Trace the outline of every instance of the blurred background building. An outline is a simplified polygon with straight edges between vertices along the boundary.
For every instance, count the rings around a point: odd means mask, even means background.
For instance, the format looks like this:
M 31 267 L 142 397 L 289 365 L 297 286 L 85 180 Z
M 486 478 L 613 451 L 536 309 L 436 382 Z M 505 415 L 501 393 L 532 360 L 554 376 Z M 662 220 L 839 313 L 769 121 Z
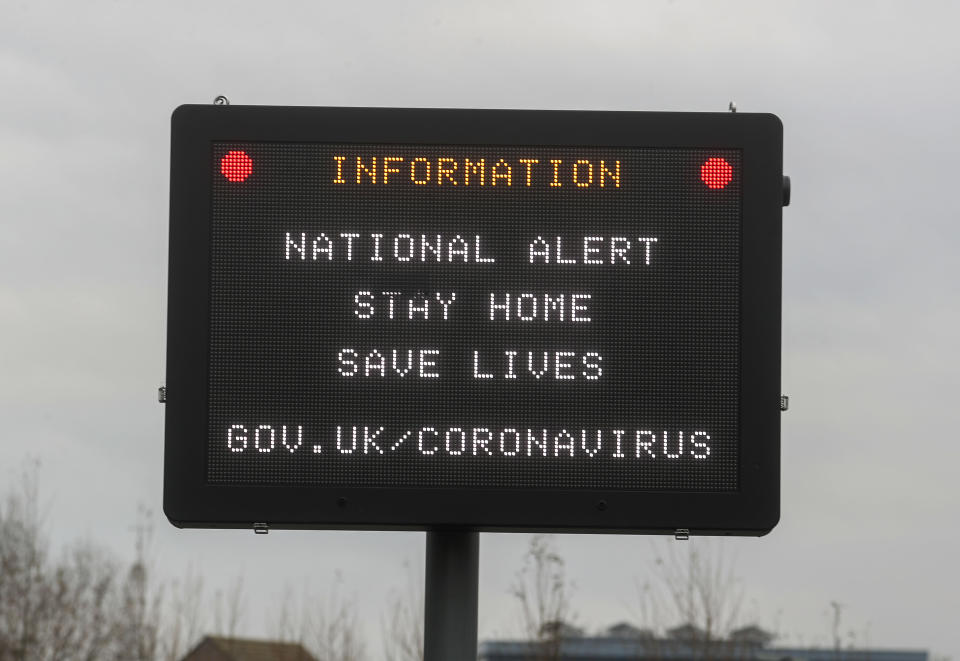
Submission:
M 773 635 L 756 626 L 747 626 L 731 632 L 727 637 L 710 639 L 703 630 L 688 624 L 668 630 L 664 636 L 657 636 L 654 632 L 624 623 L 615 624 L 598 635 L 586 635 L 584 631 L 563 622 L 549 623 L 539 641 L 488 640 L 479 644 L 479 661 L 611 661 L 615 660 L 656 661 L 928 661 L 928 652 L 917 650 L 808 648 L 772 646 Z

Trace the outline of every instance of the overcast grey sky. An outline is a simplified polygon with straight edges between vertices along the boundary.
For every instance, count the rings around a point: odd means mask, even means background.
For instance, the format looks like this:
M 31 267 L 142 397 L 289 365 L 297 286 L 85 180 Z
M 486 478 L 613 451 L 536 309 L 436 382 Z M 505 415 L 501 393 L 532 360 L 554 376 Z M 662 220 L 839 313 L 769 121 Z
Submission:
M 370 633 L 377 632 L 386 592 L 405 586 L 403 563 L 422 564 L 424 536 L 419 533 L 273 532 L 176 531 L 161 515 L 163 420 L 155 389 L 164 382 L 169 115 L 181 103 L 210 103 L 218 93 L 242 104 L 722 111 L 734 99 L 742 111 L 775 112 L 785 126 L 785 171 L 794 182 L 793 204 L 784 213 L 783 389 L 792 408 L 783 418 L 782 523 L 766 538 L 723 541 L 748 594 L 745 615 L 789 635 L 785 642 L 830 644 L 829 601 L 843 603 L 843 626 L 871 645 L 923 648 L 960 658 L 960 591 L 958 355 L 958 108 L 960 104 L 960 4 L 948 2 L 341 2 L 56 2 L 0 0 L 0 420 L 0 491 L 5 491 L 26 457 L 39 457 L 48 528 L 57 544 L 85 536 L 129 556 L 138 502 L 154 510 L 157 568 L 170 577 L 193 565 L 214 587 L 246 572 L 249 632 L 264 633 L 284 585 L 327 587 L 339 569 L 347 593 L 355 595 Z M 629 617 L 635 582 L 644 580 L 652 556 L 649 538 L 563 535 L 556 540 L 575 582 L 579 622 L 595 629 Z M 516 634 L 516 609 L 507 592 L 529 536 L 483 535 L 481 544 L 480 636 Z

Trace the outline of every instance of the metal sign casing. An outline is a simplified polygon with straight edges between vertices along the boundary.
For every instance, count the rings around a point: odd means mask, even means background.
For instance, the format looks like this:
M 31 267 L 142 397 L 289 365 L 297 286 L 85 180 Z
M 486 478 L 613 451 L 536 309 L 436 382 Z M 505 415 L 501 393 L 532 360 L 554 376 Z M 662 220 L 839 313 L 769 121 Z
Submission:
M 755 114 L 183 106 L 173 114 L 164 509 L 173 524 L 186 527 L 249 527 L 258 522 L 275 528 L 528 530 L 766 534 L 779 519 L 780 319 L 782 167 L 782 126 L 774 115 Z

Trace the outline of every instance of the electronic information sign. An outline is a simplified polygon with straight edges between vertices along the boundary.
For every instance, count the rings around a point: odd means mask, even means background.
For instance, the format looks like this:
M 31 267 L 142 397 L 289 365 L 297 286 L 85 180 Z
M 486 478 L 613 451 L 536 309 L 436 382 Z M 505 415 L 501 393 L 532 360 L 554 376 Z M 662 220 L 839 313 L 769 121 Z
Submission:
M 183 106 L 173 115 L 165 499 L 166 514 L 176 525 L 356 528 L 423 528 L 459 526 L 485 530 L 671 531 L 762 535 L 779 517 L 780 298 L 782 175 L 782 126 L 773 115 L 664 113 Z

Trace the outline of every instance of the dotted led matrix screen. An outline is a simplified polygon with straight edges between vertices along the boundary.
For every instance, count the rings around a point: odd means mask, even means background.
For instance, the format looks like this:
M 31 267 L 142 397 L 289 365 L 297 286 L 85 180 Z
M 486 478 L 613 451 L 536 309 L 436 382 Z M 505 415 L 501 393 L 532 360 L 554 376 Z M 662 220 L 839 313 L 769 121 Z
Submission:
M 207 482 L 213 484 L 415 487 L 564 488 L 730 491 L 738 488 L 741 160 L 738 150 L 232 142 L 211 145 L 212 225 Z

